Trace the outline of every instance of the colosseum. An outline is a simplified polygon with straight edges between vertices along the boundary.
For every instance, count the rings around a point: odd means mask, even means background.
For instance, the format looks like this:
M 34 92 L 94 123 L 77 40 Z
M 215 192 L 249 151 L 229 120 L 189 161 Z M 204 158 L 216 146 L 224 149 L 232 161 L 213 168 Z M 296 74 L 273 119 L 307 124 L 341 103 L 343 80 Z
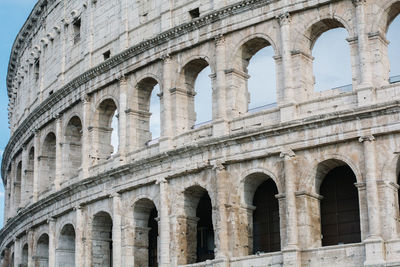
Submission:
M 5 222 L 0 234 L 1 266 L 56 267 L 168 267 L 187 266 L 196 267 L 333 266 L 400 266 L 399 172 L 400 168 L 400 79 L 390 79 L 387 30 L 400 11 L 400 1 L 390 0 L 75 0 L 39 0 L 17 36 L 12 49 L 7 77 L 11 137 L 3 155 L 1 173 L 5 189 Z M 313 46 L 322 34 L 336 28 L 345 29 L 350 54 L 352 86 L 320 91 L 315 90 Z M 272 48 L 276 77 L 276 104 L 254 109 L 249 108 L 249 62 L 257 52 L 266 47 Z M 210 67 L 210 103 L 201 107 L 211 112 L 213 120 L 197 125 L 195 81 L 205 67 Z M 160 112 L 160 138 L 154 138 L 150 129 L 150 98 L 156 87 Z

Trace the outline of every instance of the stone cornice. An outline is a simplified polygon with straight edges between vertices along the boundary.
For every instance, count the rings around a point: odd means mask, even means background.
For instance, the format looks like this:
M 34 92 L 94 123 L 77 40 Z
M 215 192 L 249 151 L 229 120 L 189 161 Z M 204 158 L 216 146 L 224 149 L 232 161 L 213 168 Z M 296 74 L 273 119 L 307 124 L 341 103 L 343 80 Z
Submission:
M 12 151 L 17 142 L 22 136 L 39 117 L 46 112 L 53 106 L 72 92 L 92 79 L 110 70 L 131 58 L 136 56 L 152 48 L 168 42 L 170 39 L 174 39 L 187 33 L 225 18 L 229 16 L 244 12 L 273 2 L 278 0 L 246 0 L 233 4 L 189 22 L 175 27 L 162 33 L 151 39 L 143 41 L 137 45 L 133 46 L 78 76 L 58 90 L 46 99 L 29 114 L 19 126 L 11 137 L 4 151 L 1 169 L 2 177 L 4 177 L 6 167 L 9 163 L 9 159 Z M 29 18 L 18 35 L 13 47 L 11 55 L 16 56 L 14 60 L 10 59 L 7 83 L 10 95 L 11 83 L 15 74 L 16 68 L 11 69 L 12 65 L 16 66 L 18 58 L 20 57 L 19 50 L 16 50 L 16 43 L 27 41 L 20 36 L 29 36 L 28 28 L 31 29 L 28 25 L 34 20 L 41 19 L 32 14 L 39 14 L 36 16 L 44 15 L 41 10 L 46 0 L 42 0 L 37 3 Z M 55 0 L 50 1 L 52 4 Z

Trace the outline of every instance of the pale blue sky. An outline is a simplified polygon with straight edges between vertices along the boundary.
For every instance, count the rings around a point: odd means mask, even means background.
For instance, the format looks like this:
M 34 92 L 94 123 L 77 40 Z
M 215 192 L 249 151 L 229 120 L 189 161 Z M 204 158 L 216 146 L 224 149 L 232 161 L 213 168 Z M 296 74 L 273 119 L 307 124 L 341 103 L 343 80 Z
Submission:
M 350 53 L 347 41 L 347 32 L 342 29 L 336 29 L 323 34 L 314 46 L 313 55 L 315 59 L 314 66 L 316 81 L 315 87 L 317 91 L 325 90 L 351 83 L 350 62 Z M 0 124 L 4 127 L 0 134 L 0 153 L 2 153 L 7 143 L 9 136 L 7 113 L 7 106 L 8 102 L 6 84 L 6 76 L 10 52 L 14 39 L 37 0 L 0 0 L 0 34 L 1 38 L 0 47 Z M 249 81 L 249 90 L 251 90 L 251 99 L 250 108 L 254 108 L 259 106 L 276 102 L 275 89 L 276 83 L 272 48 L 268 47 L 258 52 L 252 59 L 248 68 L 252 78 Z M 200 74 L 196 84 L 197 99 L 195 109 L 197 113 L 197 124 L 211 119 L 211 92 L 210 71 L 208 67 Z M 391 26 L 387 39 L 392 42 L 389 46 L 389 56 L 391 60 L 391 75 L 400 75 L 400 34 L 395 34 L 400 32 L 400 19 L 397 18 Z M 0 228 L 3 224 L 4 188 L 0 182 Z M 151 112 L 155 114 L 159 113 L 157 88 L 152 96 L 151 107 Z M 160 120 L 152 117 L 151 124 L 154 139 L 158 137 Z

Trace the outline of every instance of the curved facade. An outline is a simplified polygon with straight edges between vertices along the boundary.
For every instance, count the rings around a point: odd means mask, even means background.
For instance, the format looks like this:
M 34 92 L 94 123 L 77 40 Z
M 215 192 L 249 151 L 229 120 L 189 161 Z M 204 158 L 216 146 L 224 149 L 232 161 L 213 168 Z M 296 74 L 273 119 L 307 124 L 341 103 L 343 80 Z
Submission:
M 1 170 L 6 192 L 5 225 L 0 234 L 1 266 L 122 266 L 126 267 L 181 266 L 400 266 L 400 239 L 398 182 L 400 141 L 400 84 L 389 79 L 390 60 L 388 56 L 386 33 L 391 23 L 400 12 L 400 2 L 392 0 L 324 0 L 318 1 L 248 0 L 244 1 L 196 0 L 191 1 L 141 0 L 39 0 L 17 37 L 11 54 L 7 80 L 11 137 L 4 153 Z M 338 88 L 317 93 L 314 89 L 312 48 L 323 32 L 342 27 L 348 34 L 348 43 L 352 73 L 352 89 Z M 252 57 L 266 46 L 274 50 L 277 104 L 249 110 L 248 66 Z M 212 121 L 197 124 L 195 83 L 199 73 L 207 67 L 211 69 L 212 100 L 207 107 L 212 113 Z M 151 113 L 150 96 L 159 87 L 160 138 L 153 138 L 150 128 Z

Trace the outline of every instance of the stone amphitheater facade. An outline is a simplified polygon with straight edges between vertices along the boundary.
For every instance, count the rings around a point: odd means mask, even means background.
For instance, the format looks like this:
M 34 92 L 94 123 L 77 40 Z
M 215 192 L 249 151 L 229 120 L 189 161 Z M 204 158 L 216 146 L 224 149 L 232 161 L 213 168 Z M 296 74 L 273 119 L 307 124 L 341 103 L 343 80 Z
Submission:
M 5 224 L 0 233 L 1 266 L 101 267 L 206 266 L 400 266 L 400 226 L 398 185 L 400 142 L 400 83 L 390 82 L 386 32 L 391 22 L 400 12 L 400 2 L 392 0 L 126 0 L 39 0 L 17 37 L 11 53 L 7 79 L 11 136 L 3 156 L 1 171 L 5 188 Z M 344 91 L 337 89 L 315 93 L 314 87 L 312 47 L 322 33 L 338 27 L 346 29 L 351 53 L 352 91 Z M 248 110 L 247 65 L 256 51 L 269 46 L 273 47 L 276 73 L 277 106 L 252 112 Z M 194 83 L 199 72 L 207 66 L 211 67 L 212 103 L 207 108 L 212 109 L 212 122 L 192 128 L 196 120 Z M 159 139 L 153 141 L 149 127 L 149 97 L 156 83 L 160 86 L 161 134 Z M 111 120 L 114 113 L 118 114 L 118 152 L 113 154 Z

